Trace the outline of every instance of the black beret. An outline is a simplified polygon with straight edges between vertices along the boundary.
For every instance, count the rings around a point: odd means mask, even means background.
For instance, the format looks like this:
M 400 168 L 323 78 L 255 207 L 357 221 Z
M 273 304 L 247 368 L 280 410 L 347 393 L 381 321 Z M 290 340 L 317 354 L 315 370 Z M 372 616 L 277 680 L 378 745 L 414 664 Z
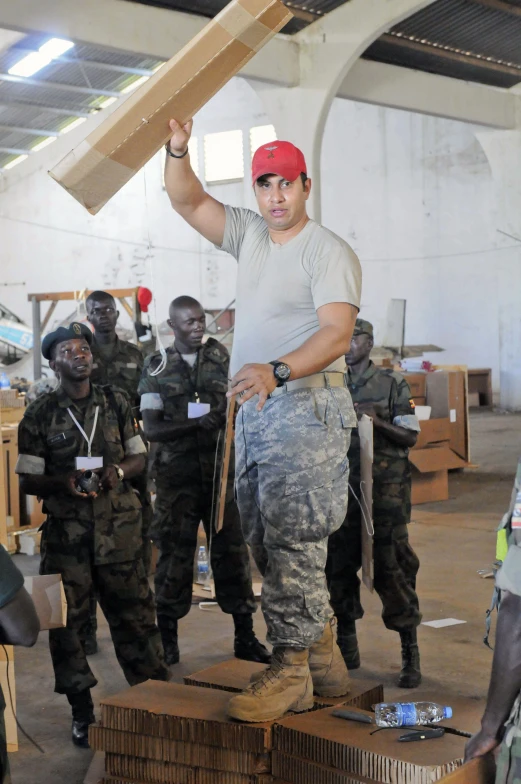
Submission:
M 73 339 L 77 339 L 84 338 L 91 346 L 93 337 L 90 329 L 84 324 L 77 322 L 72 322 L 68 328 L 64 327 L 60 327 L 56 330 L 46 335 L 42 342 L 42 354 L 45 359 L 50 360 L 52 348 L 56 344 Z

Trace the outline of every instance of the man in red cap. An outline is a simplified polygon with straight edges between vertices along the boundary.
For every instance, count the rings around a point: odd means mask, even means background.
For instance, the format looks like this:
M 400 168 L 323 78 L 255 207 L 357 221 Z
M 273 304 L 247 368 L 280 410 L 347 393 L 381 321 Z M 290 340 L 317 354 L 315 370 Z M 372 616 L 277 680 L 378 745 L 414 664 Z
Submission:
M 312 187 L 303 154 L 290 142 L 276 141 L 262 146 L 253 156 L 252 182 L 260 213 L 224 205 L 205 192 L 190 165 L 187 149 L 193 123 L 182 126 L 171 120 L 172 137 L 166 148 L 165 183 L 173 208 L 206 239 L 238 259 L 238 271 L 230 395 L 237 395 L 241 406 L 236 423 L 236 492 L 244 533 L 263 577 L 262 609 L 274 649 L 270 667 L 242 693 L 231 699 L 228 714 L 238 720 L 256 722 L 276 719 L 288 710 L 301 711 L 313 706 L 313 691 L 324 696 L 341 696 L 349 690 L 348 673 L 331 628 L 332 615 L 325 577 L 328 536 L 341 527 L 347 510 L 348 480 L 347 449 L 356 419 L 345 381 L 345 360 L 360 303 L 361 271 L 357 256 L 341 238 L 309 219 L 305 208 Z

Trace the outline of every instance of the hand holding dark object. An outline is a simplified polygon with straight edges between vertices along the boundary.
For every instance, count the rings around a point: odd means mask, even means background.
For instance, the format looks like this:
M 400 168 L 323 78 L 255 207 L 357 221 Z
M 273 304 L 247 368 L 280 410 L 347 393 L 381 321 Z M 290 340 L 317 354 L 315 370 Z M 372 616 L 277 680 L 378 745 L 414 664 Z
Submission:
M 224 426 L 226 420 L 225 413 L 215 410 L 204 415 L 198 419 L 198 425 L 202 430 L 209 431 L 220 429 Z
M 359 420 L 364 414 L 370 417 L 374 420 L 379 418 L 379 414 L 377 408 L 371 403 L 355 403 L 354 405 L 357 416 Z
M 108 491 L 115 489 L 120 481 L 116 469 L 114 465 L 108 465 L 103 468 L 100 479 L 100 485 L 103 490 Z
M 482 729 L 469 740 L 466 745 L 464 762 L 468 762 L 473 759 L 479 757 L 484 756 L 490 752 L 492 752 L 498 748 L 500 742 L 497 738 L 490 735 L 484 730 Z
M 71 472 L 63 477 L 63 485 L 65 490 L 71 495 L 78 498 L 95 498 L 97 494 L 95 491 L 87 492 L 78 486 L 78 481 L 80 477 L 82 477 L 85 472 L 82 468 Z
M 96 497 L 99 489 L 100 483 L 98 473 L 91 470 L 83 470 L 76 479 L 76 489 L 92 497 Z

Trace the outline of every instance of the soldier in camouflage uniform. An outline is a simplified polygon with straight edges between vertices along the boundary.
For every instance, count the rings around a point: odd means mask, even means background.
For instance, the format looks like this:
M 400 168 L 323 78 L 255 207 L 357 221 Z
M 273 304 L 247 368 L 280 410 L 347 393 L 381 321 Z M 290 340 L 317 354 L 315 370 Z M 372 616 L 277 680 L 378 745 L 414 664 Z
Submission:
M 159 632 L 156 625 L 153 598 L 141 557 L 141 506 L 128 481 L 144 469 L 146 448 L 134 425 L 127 396 L 109 387 L 98 387 L 90 383 L 92 333 L 84 324 L 72 323 L 68 329 L 62 327 L 44 338 L 41 352 L 61 378 L 57 391 L 42 396 L 28 407 L 19 426 L 19 458 L 16 468 L 23 492 L 43 497 L 47 519 L 43 526 L 41 548 L 41 574 L 62 574 L 68 607 L 66 628 L 50 630 L 49 641 L 55 676 L 55 691 L 67 695 L 73 714 L 72 738 L 75 745 L 88 746 L 88 726 L 94 719 L 90 690 L 97 682 L 89 666 L 82 642 L 90 617 L 89 598 L 94 585 L 109 626 L 117 657 L 127 680 L 132 685 L 150 679 L 166 680 L 167 676 Z M 101 477 L 98 492 L 85 493 L 79 489 L 77 483 L 87 460 Z
M 407 689 L 419 685 L 421 678 L 416 633 L 421 617 L 415 585 L 419 562 L 409 542 L 407 529 L 411 511 L 411 476 L 407 450 L 415 444 L 419 427 L 409 387 L 404 377 L 390 369 L 376 367 L 369 358 L 373 343 L 373 326 L 363 319 L 357 319 L 350 350 L 346 356 L 348 385 L 358 417 L 365 413 L 373 418 L 374 435 L 373 487 L 374 555 L 374 585 L 383 605 L 382 617 L 387 628 L 399 632 L 402 644 L 402 669 L 398 685 Z M 351 469 L 348 511 L 343 526 L 330 537 L 326 570 L 332 605 L 338 620 L 338 641 L 348 668 L 355 669 L 361 665 L 357 642 L 355 621 L 363 617 L 363 609 L 360 602 L 360 582 L 357 573 L 361 567 L 361 549 L 360 466 L 360 443 L 357 430 L 354 430 L 348 455 Z
M 496 576 L 496 588 L 500 593 L 500 602 L 497 623 L 492 670 L 486 706 L 481 724 L 482 728 L 466 745 L 465 761 L 494 752 L 499 748 L 495 784 L 521 784 L 521 564 L 521 458 L 518 465 L 509 508 L 498 528 L 506 530 L 508 549 L 502 565 Z
M 202 519 L 208 541 L 217 601 L 224 612 L 232 614 L 235 627 L 235 656 L 252 661 L 269 662 L 269 653 L 253 634 L 252 614 L 257 610 L 252 588 L 248 550 L 243 537 L 237 508 L 233 496 L 233 464 L 230 471 L 223 528 L 217 535 L 213 530 L 212 512 L 216 499 L 216 484 L 219 478 L 219 458 L 225 420 L 229 357 L 226 348 L 212 337 L 202 344 L 205 327 L 205 315 L 200 303 L 189 297 L 180 297 L 171 304 L 169 324 L 175 335 L 174 345 L 167 350 L 167 366 L 159 375 L 153 375 L 161 359 L 157 353 L 147 359 L 139 387 L 145 434 L 150 441 L 159 442 L 154 468 L 157 491 L 152 536 L 160 551 L 155 577 L 157 611 L 167 664 L 179 662 L 178 620 L 187 614 L 191 606 L 194 558 L 199 524 Z M 210 412 L 199 418 L 189 419 L 188 406 L 196 402 L 210 405 Z
M 134 418 L 139 420 L 139 397 L 137 390 L 144 362 L 143 354 L 135 344 L 120 339 L 115 331 L 119 315 L 114 298 L 105 291 L 94 291 L 86 299 L 87 316 L 94 329 L 94 337 L 91 348 L 93 357 L 91 382 L 97 385 L 110 385 L 124 391 L 128 397 Z M 139 493 L 142 509 L 143 559 L 147 573 L 150 573 L 151 555 L 151 544 L 149 534 L 153 512 L 150 494 L 147 487 L 147 470 L 133 480 L 132 485 Z M 96 600 L 94 595 L 91 600 L 91 624 L 87 631 L 84 648 L 88 656 L 97 651 L 96 631 L 97 627 L 96 610 Z

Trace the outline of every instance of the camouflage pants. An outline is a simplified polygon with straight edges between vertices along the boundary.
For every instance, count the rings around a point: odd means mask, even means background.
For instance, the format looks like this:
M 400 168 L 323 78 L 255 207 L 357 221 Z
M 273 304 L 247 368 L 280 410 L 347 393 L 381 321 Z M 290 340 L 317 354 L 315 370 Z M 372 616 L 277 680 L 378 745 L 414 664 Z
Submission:
M 269 642 L 277 646 L 308 648 L 321 637 L 326 623 L 332 615 L 325 576 L 328 537 L 342 525 L 346 512 L 348 488 L 348 450 L 353 419 L 352 405 L 347 388 L 299 390 L 270 398 L 261 412 L 256 411 L 257 399 L 246 402 L 239 411 L 236 424 L 236 491 L 244 533 L 263 578 L 262 609 L 267 626 Z
M 44 529 L 41 548 L 42 554 L 40 574 L 61 574 L 67 601 L 67 628 L 49 630 L 49 644 L 55 675 L 55 692 L 73 694 L 95 686 L 97 682 L 89 666 L 81 640 L 85 638 L 85 628 L 90 619 L 90 595 L 95 589 L 102 610 L 108 622 L 117 658 L 129 684 L 134 685 L 148 679 L 167 680 L 167 671 L 163 662 L 163 654 L 159 631 L 155 623 L 153 595 L 141 560 L 103 565 L 94 565 L 92 547 L 85 543 L 68 552 L 56 551 L 48 541 L 48 530 Z
M 419 567 L 419 561 L 408 540 L 407 524 L 410 520 L 411 507 L 410 498 L 410 480 L 402 483 L 384 484 L 374 484 L 373 494 L 374 548 L 374 586 L 383 604 L 382 618 L 386 627 L 394 631 L 417 626 L 422 622 L 416 590 L 416 578 Z M 352 621 L 362 618 L 364 613 L 360 600 L 360 582 L 357 573 L 361 567 L 361 515 L 359 505 L 354 495 L 350 493 L 347 517 L 343 525 L 329 540 L 326 572 L 333 610 L 337 616 Z M 360 497 L 358 484 L 354 489 L 356 496 Z
M 505 727 L 505 732 L 496 763 L 496 784 L 521 784 L 521 695 L 517 698 Z
M 153 538 L 160 551 L 155 575 L 155 591 L 159 628 L 168 628 L 170 621 L 176 621 L 186 615 L 191 608 L 194 562 L 199 524 L 202 520 L 206 535 L 218 604 L 224 612 L 232 614 L 255 613 L 256 603 L 253 595 L 249 554 L 242 532 L 237 508 L 231 486 L 225 509 L 224 524 L 218 535 L 213 531 L 212 512 L 212 487 L 204 487 L 201 482 L 187 483 L 180 487 L 174 487 L 156 478 L 157 491 L 153 529 Z

